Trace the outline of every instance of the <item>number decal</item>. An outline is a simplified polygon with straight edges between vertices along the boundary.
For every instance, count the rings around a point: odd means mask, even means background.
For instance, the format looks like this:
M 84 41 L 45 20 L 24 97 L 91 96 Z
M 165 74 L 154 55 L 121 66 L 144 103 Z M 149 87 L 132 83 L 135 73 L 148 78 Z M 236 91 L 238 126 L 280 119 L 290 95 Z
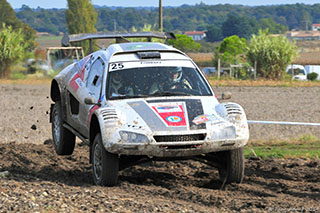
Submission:
M 125 66 L 121 63 L 114 63 L 110 64 L 110 70 L 114 70 L 123 69 L 124 67 Z

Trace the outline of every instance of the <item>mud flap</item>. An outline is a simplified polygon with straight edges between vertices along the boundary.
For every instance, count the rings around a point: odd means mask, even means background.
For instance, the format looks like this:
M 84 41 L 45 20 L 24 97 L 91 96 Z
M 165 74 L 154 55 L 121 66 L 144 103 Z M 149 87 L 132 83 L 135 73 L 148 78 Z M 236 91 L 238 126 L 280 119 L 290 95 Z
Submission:
M 49 121 L 51 124 L 52 122 L 52 113 L 54 105 L 55 104 L 51 104 L 50 107 Z

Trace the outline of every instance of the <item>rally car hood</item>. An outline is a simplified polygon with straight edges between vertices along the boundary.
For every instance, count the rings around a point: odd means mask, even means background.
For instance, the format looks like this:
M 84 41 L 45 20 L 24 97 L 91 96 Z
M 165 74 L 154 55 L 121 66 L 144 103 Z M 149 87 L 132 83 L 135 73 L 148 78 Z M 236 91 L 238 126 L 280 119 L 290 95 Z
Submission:
M 119 119 L 119 122 L 123 128 L 134 129 L 138 131 L 149 132 L 155 134 L 161 132 L 179 132 L 179 133 L 191 131 L 201 131 L 205 132 L 214 123 L 223 123 L 225 126 L 232 125 L 225 119 L 216 110 L 219 103 L 215 98 L 207 96 L 204 97 L 185 98 L 183 97 L 173 97 L 141 99 L 136 99 L 118 100 L 110 101 L 110 105 L 115 109 Z

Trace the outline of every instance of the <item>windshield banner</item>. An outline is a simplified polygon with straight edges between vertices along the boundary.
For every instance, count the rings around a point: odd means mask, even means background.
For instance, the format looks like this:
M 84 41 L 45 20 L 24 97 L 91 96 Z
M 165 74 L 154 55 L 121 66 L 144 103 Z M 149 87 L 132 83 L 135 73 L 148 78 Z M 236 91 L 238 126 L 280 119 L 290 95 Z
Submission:
M 164 61 L 156 60 L 148 60 L 144 61 L 126 62 L 113 62 L 109 64 L 109 71 L 115 71 L 119 70 L 136 68 L 147 67 L 158 67 L 156 66 L 165 67 L 187 67 L 194 68 L 194 66 L 191 61 L 185 60 L 162 60 Z

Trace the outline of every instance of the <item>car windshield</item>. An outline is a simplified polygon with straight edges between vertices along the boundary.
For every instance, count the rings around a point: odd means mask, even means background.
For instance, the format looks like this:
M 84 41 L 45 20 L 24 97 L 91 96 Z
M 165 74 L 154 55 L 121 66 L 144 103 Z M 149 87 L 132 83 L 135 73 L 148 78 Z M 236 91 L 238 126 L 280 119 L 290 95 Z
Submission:
M 293 75 L 305 75 L 305 73 L 303 69 L 295 68 L 297 69 L 290 69 L 288 70 L 288 74 Z
M 212 95 L 208 85 L 203 78 L 195 68 L 187 67 L 141 67 L 137 68 L 133 68 L 109 72 L 107 92 L 109 99 L 124 99 L 129 98 L 150 97 L 173 96 L 208 96 Z

